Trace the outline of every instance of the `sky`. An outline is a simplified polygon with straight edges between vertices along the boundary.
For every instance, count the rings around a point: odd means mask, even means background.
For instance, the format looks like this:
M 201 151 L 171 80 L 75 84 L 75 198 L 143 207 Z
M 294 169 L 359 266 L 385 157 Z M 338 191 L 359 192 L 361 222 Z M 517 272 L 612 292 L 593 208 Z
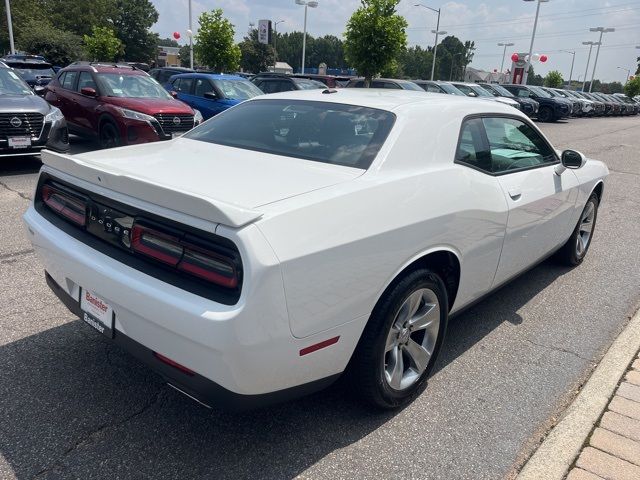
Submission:
M 640 46 L 640 0 L 550 0 L 542 4 L 533 52 L 548 55 L 548 62 L 534 64 L 535 72 L 544 75 L 551 70 L 559 70 L 568 80 L 573 56 L 561 50 L 576 51 L 572 78 L 583 80 L 590 47 L 582 45 L 583 41 L 598 41 L 599 33 L 590 32 L 589 28 L 602 26 L 616 28 L 615 32 L 605 33 L 597 65 L 596 78 L 606 81 L 626 81 L 627 71 L 616 67 L 635 70 L 640 50 L 634 47 Z M 502 60 L 503 48 L 496 43 L 516 43 L 506 51 L 505 70 L 510 66 L 509 57 L 515 52 L 528 52 L 530 44 L 536 7 L 536 1 L 510 0 L 459 0 L 455 1 L 421 0 L 425 5 L 436 9 L 441 8 L 440 29 L 463 40 L 475 40 L 476 52 L 471 66 L 487 70 L 499 69 Z M 250 24 L 262 19 L 285 20 L 277 26 L 279 32 L 288 32 L 303 29 L 304 7 L 295 4 L 294 0 L 192 0 L 194 31 L 197 31 L 197 16 L 204 11 L 222 7 L 225 16 L 235 25 L 237 42 L 246 34 Z M 360 4 L 360 0 L 318 0 L 319 6 L 308 11 L 307 32 L 315 37 L 330 34 L 342 37 L 348 19 Z M 429 32 L 436 27 L 437 14 L 424 8 L 414 6 L 419 0 L 401 0 L 397 11 L 407 19 L 408 45 L 433 46 L 434 35 Z M 152 0 L 159 13 L 159 21 L 152 29 L 164 37 L 171 36 L 174 31 L 180 32 L 184 41 L 188 27 L 188 0 Z M 587 78 L 591 77 L 596 51 L 594 46 Z

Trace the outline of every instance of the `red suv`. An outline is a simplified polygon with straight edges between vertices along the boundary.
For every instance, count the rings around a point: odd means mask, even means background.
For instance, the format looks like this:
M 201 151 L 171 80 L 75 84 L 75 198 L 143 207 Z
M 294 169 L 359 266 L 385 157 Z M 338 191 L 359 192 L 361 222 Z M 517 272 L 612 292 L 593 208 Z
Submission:
M 173 98 L 165 89 L 146 73 L 133 67 L 121 65 L 89 64 L 73 64 L 61 70 L 46 88 L 45 99 L 64 113 L 70 133 L 97 138 L 103 148 L 165 140 L 181 135 L 203 121 L 200 112 Z

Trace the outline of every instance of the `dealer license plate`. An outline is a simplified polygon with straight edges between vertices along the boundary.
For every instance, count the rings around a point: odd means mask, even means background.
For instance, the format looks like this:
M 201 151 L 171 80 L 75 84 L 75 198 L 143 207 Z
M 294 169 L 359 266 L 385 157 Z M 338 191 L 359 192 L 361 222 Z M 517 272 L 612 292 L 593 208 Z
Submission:
M 27 148 L 31 146 L 31 138 L 29 137 L 9 137 L 8 140 L 8 147 L 18 149 Z
M 86 289 L 82 289 L 80 306 L 82 311 L 82 320 L 95 329 L 110 338 L 113 338 L 114 314 L 113 309 L 110 305 L 97 295 L 91 291 Z

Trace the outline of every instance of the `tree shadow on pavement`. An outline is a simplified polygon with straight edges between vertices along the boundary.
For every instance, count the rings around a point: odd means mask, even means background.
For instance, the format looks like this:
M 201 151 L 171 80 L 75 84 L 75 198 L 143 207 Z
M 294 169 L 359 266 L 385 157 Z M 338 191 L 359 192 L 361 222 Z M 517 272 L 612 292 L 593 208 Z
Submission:
M 401 412 L 371 412 L 350 397 L 340 382 L 327 390 L 296 401 L 264 409 L 234 414 L 206 409 L 169 388 L 143 365 L 77 321 L 32 335 L 14 339 L 0 348 L 0 453 L 16 478 L 185 478 L 282 479 L 294 477 L 314 464 L 369 435 Z M 503 322 L 520 323 L 519 308 L 567 271 L 546 262 L 451 321 L 447 339 L 435 370 L 443 369 Z M 0 477 L 4 469 L 0 458 Z

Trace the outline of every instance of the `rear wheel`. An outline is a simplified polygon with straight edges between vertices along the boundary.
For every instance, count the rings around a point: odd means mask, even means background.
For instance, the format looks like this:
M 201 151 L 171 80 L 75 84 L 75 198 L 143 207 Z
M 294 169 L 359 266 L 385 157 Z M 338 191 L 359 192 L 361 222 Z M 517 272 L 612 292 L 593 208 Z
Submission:
M 592 238 L 596 223 L 599 204 L 598 198 L 596 194 L 592 194 L 585 206 L 582 212 L 579 220 L 571 236 L 560 250 L 556 253 L 556 259 L 561 263 L 572 266 L 577 266 L 582 262 L 589 248 Z
M 388 409 L 403 406 L 411 401 L 425 389 L 429 375 L 443 340 L 447 325 L 448 311 L 446 288 L 440 277 L 428 269 L 418 269 L 408 273 L 388 289 L 376 306 L 359 342 L 350 366 L 351 384 L 359 396 L 376 407 Z
M 100 129 L 100 144 L 103 149 L 111 148 L 119 146 L 121 143 L 120 135 L 116 126 L 110 121 L 104 121 Z
M 540 107 L 538 114 L 538 120 L 542 122 L 550 122 L 554 120 L 553 109 L 552 111 L 551 107 L 546 106 L 542 106 L 544 107 Z

